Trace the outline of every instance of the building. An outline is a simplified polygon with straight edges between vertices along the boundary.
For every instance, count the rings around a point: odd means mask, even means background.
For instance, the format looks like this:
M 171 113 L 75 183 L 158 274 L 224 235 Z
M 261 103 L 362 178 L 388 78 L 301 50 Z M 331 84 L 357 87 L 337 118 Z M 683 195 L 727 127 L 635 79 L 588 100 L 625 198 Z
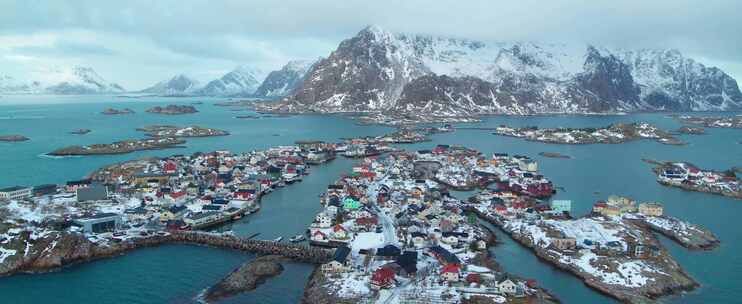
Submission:
M 576 240 L 575 238 L 567 237 L 561 237 L 557 238 L 553 238 L 551 243 L 556 249 L 561 251 L 566 250 L 571 250 L 575 249 L 576 245 Z
M 74 224 L 82 228 L 83 232 L 88 233 L 96 233 L 111 232 L 117 229 L 121 224 L 121 215 L 113 213 L 99 213 L 94 215 L 88 216 L 84 216 L 73 220 Z
M 348 257 L 351 251 L 349 247 L 343 246 L 336 249 L 334 253 L 333 260 L 321 266 L 324 272 L 339 272 L 344 270 L 347 264 Z
M 663 214 L 663 207 L 660 203 L 650 202 L 646 202 L 640 204 L 638 209 L 640 214 L 647 216 L 662 216 Z
M 634 212 L 638 211 L 637 210 L 634 200 L 630 198 L 621 196 L 611 195 L 608 199 L 607 204 L 618 207 L 621 213 Z
M 32 196 L 32 187 L 12 186 L 14 187 L 9 187 L 0 189 L 0 200 L 16 200 L 28 198 Z
M 372 274 L 371 281 L 371 286 L 375 289 L 380 289 L 387 288 L 391 287 L 394 283 L 395 275 L 395 271 L 389 267 L 383 267 L 378 269 Z
M 78 202 L 108 200 L 108 189 L 104 186 L 99 184 L 95 184 L 88 187 L 81 187 L 76 189 L 77 199 Z
M 552 212 L 556 213 L 571 212 L 571 200 L 553 200 L 551 203 L 551 208 Z
M 446 281 L 451 282 L 455 282 L 459 281 L 460 275 L 460 268 L 458 264 L 448 264 L 444 266 L 443 267 L 441 271 L 441 275 Z

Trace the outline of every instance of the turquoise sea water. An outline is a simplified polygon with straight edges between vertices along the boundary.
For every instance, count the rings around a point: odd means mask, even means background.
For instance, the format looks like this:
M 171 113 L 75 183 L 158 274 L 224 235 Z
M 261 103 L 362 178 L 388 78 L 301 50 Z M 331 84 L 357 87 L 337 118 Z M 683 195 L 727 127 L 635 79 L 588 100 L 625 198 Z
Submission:
M 5 96 L 0 99 L 0 134 L 20 134 L 29 137 L 31 141 L 16 143 L 0 143 L 0 186 L 57 183 L 79 178 L 102 165 L 134 158 L 217 150 L 243 151 L 292 144 L 295 140 L 310 139 L 335 140 L 341 137 L 382 134 L 392 129 L 378 126 L 359 126 L 342 116 L 295 116 L 283 118 L 237 119 L 233 116 L 250 114 L 212 105 L 217 99 L 130 98 L 77 96 Z M 402 146 L 411 149 L 429 148 L 440 143 L 466 145 L 486 153 L 499 152 L 526 154 L 539 160 L 540 170 L 563 189 L 555 197 L 573 200 L 573 212 L 578 215 L 587 212 L 594 201 L 615 194 L 629 195 L 641 201 L 653 200 L 664 203 L 667 213 L 708 227 L 720 237 L 723 246 L 713 252 L 691 252 L 667 240 L 663 242 L 689 273 L 701 283 L 702 287 L 688 294 L 663 300 L 669 303 L 738 303 L 742 295 L 742 259 L 737 256 L 742 249 L 742 232 L 737 223 L 742 211 L 742 201 L 711 195 L 663 187 L 655 182 L 649 165 L 642 162 L 642 158 L 689 161 L 705 168 L 722 169 L 742 165 L 742 130 L 708 129 L 705 136 L 679 136 L 690 144 L 686 146 L 669 146 L 650 141 L 639 141 L 618 145 L 565 146 L 541 144 L 492 135 L 487 131 L 463 130 L 433 136 L 433 142 Z M 137 251 L 121 257 L 68 267 L 59 272 L 39 275 L 18 275 L 0 279 L 0 303 L 193 303 L 200 292 L 252 256 L 236 252 L 209 248 L 182 246 L 165 246 Z M 259 213 L 232 224 L 231 228 L 241 236 L 261 232 L 260 238 L 288 237 L 303 231 L 319 209 L 318 196 L 328 184 L 350 169 L 353 161 L 339 158 L 333 162 L 312 168 L 312 173 L 302 182 L 277 191 L 265 198 Z M 123 139 L 144 137 L 135 128 L 151 124 L 192 124 L 228 130 L 231 136 L 192 139 L 181 149 L 139 152 L 113 156 L 50 158 L 42 154 L 69 144 L 105 143 Z M 577 279 L 538 261 L 531 253 L 501 234 L 502 245 L 491 250 L 507 271 L 536 280 L 566 303 L 609 303 L 613 301 L 586 287 Z M 472 126 L 522 125 L 555 126 L 601 126 L 614 122 L 648 121 L 667 129 L 678 128 L 678 123 L 660 113 L 619 116 L 570 116 L 492 117 Z M 283 275 L 270 280 L 255 291 L 224 301 L 228 303 L 297 303 L 312 267 L 307 265 L 288 264 Z M 205 102 L 196 106 L 200 112 L 192 115 L 167 116 L 145 113 L 145 108 L 170 103 L 186 104 L 195 101 Z M 134 115 L 106 116 L 98 113 L 108 107 L 131 108 L 138 112 Z M 556 152 L 573 156 L 569 160 L 543 158 L 536 154 L 543 151 Z M 68 132 L 80 128 L 93 129 L 88 135 L 73 135 Z

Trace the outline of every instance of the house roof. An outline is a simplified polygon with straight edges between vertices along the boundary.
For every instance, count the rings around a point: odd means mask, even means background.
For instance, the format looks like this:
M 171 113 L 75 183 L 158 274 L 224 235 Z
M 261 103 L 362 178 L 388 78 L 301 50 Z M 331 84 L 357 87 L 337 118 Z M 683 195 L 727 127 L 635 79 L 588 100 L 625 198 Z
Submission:
M 342 263 L 346 261 L 347 258 L 351 251 L 349 247 L 345 246 L 344 246 L 337 248 L 334 253 L 333 260 L 337 261 Z
M 460 269 L 460 268 L 458 264 L 448 264 L 444 266 L 441 271 L 442 274 L 447 273 L 458 273 Z

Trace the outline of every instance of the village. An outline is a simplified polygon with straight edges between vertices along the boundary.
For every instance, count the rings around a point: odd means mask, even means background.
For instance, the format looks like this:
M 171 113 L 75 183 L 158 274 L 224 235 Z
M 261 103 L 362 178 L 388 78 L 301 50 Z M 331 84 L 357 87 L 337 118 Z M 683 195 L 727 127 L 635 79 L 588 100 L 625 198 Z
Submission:
M 684 162 L 666 162 L 664 163 L 659 163 L 653 170 L 657 176 L 657 182 L 666 186 L 677 187 L 685 190 L 717 194 L 735 198 L 742 199 L 742 183 L 733 170 L 722 172 L 701 169 L 691 164 Z
M 388 144 L 423 141 L 425 136 L 407 130 L 379 137 L 347 139 L 339 143 L 312 141 L 237 154 L 225 151 L 135 160 L 100 168 L 84 180 L 70 181 L 63 185 L 19 186 L 0 189 L 2 223 L 0 227 L 0 265 L 28 253 L 31 242 L 60 232 L 83 237 L 95 246 L 119 248 L 122 244 L 176 241 L 232 244 L 240 239 L 225 233 L 207 237 L 187 233 L 217 226 L 260 210 L 260 198 L 279 188 L 301 181 L 313 165 L 333 160 L 338 153 L 359 160 L 348 174 L 326 187 L 319 200 L 322 208 L 304 234 L 293 236 L 288 241 L 332 250 L 329 259 L 323 260 L 328 251 L 288 248 L 289 253 L 308 252 L 322 263 L 310 280 L 320 282 L 306 292 L 328 294 L 342 302 L 413 303 L 507 303 L 527 300 L 550 304 L 555 300 L 534 281 L 500 271 L 488 250 L 494 235 L 479 220 L 490 222 L 535 252 L 537 256 L 585 280 L 588 285 L 621 300 L 632 302 L 695 288 L 698 284 L 674 261 L 650 230 L 660 232 L 691 249 L 712 249 L 720 243 L 708 230 L 665 215 L 659 203 L 636 204 L 631 198 L 612 196 L 606 201 L 595 203 L 592 214 L 576 219 L 570 215 L 571 201 L 548 200 L 556 191 L 552 182 L 538 172 L 538 162 L 526 156 L 495 153 L 488 157 L 462 146 L 438 145 L 429 150 L 403 151 Z M 282 236 L 267 243 L 226 245 L 235 248 L 256 248 L 269 252 L 281 252 Z M 485 189 L 465 202 L 455 198 L 449 191 Z M 357 156 L 344 153 L 359 146 L 379 152 Z
M 517 128 L 503 125 L 496 128 L 494 134 L 497 135 L 521 138 L 531 141 L 558 144 L 616 144 L 641 139 L 653 139 L 662 144 L 675 145 L 682 145 L 684 143 L 667 132 L 662 130 L 655 126 L 645 122 L 638 122 L 629 124 L 619 123 L 600 128 L 548 128 L 526 127 Z
M 461 202 L 450 195 L 445 184 L 486 185 L 479 180 L 497 173 L 507 165 L 512 165 L 512 188 L 523 193 L 551 184 L 541 177 L 536 177 L 528 170 L 535 170 L 535 164 L 524 157 L 486 160 L 478 152 L 462 147 L 440 145 L 433 149 L 414 152 L 394 152 L 386 156 L 366 158 L 360 163 L 354 166 L 351 173 L 328 186 L 320 201 L 323 208 L 308 228 L 311 245 L 336 248 L 334 260 L 321 266 L 322 287 L 340 301 L 362 301 L 382 303 L 465 303 L 473 299 L 485 300 L 479 303 L 502 303 L 528 299 L 541 303 L 549 303 L 551 297 L 538 288 L 535 280 L 520 279 L 495 269 L 487 263 L 491 232 L 479 225 L 475 216 L 464 212 Z M 438 165 L 431 169 L 431 162 Z

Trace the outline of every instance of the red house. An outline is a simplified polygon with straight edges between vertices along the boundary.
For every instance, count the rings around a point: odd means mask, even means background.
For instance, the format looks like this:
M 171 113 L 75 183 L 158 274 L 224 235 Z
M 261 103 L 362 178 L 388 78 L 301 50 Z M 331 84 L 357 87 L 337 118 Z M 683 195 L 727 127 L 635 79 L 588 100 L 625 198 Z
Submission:
M 236 191 L 238 192 L 234 192 L 233 195 L 234 199 L 241 200 L 250 200 L 252 196 L 252 194 L 248 192 L 242 191 Z
M 391 268 L 387 267 L 383 267 L 376 270 L 371 277 L 371 281 L 372 287 L 375 287 L 377 289 L 389 288 L 393 285 L 395 276 L 395 272 Z
M 163 169 L 164 173 L 169 174 L 175 173 L 177 170 L 177 165 L 175 162 L 171 161 L 168 161 L 164 164 Z

